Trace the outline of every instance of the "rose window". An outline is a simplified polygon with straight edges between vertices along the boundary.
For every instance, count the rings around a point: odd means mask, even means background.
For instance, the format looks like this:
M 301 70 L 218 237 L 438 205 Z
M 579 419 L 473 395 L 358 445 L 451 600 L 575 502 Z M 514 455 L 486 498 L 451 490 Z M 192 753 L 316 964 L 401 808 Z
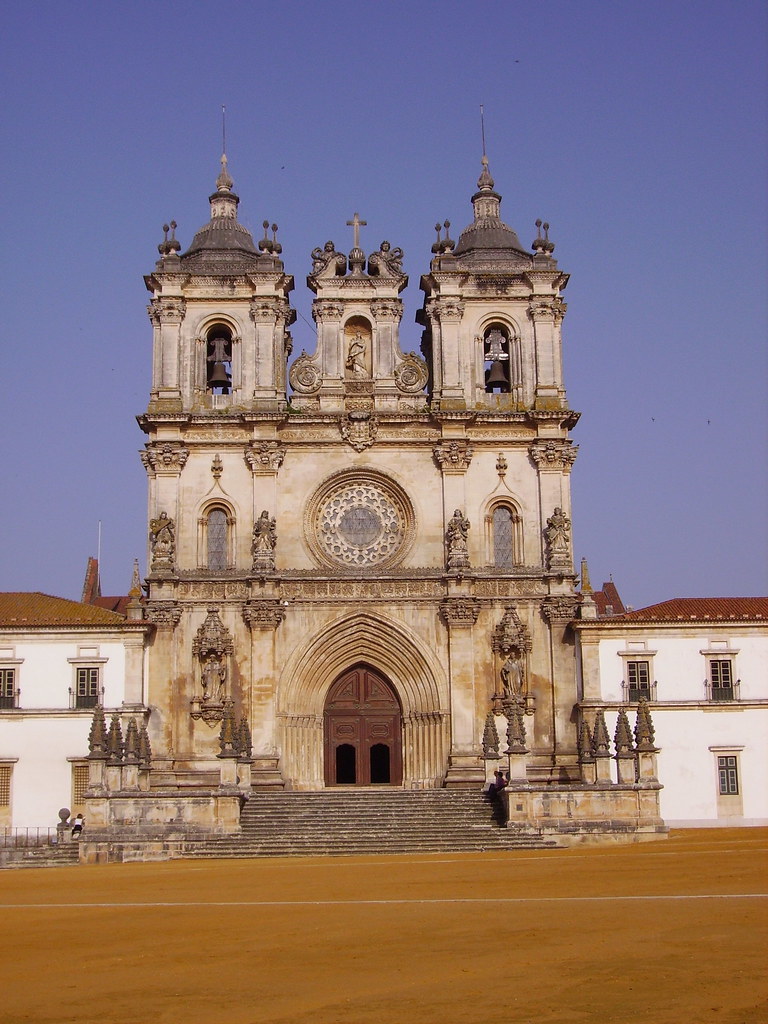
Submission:
M 323 560 L 350 567 L 384 566 L 393 562 L 400 556 L 409 531 L 408 524 L 412 518 L 408 502 L 403 494 L 383 481 L 360 477 L 327 485 L 313 501 L 312 545 Z

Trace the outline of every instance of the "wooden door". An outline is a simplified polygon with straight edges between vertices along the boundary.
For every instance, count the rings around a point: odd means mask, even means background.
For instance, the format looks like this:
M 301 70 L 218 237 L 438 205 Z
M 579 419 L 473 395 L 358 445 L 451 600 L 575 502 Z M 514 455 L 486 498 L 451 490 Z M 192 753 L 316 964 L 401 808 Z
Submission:
M 371 668 L 360 665 L 344 673 L 330 687 L 326 701 L 324 715 L 325 785 L 400 785 L 402 781 L 402 749 L 401 710 L 396 694 L 387 680 Z

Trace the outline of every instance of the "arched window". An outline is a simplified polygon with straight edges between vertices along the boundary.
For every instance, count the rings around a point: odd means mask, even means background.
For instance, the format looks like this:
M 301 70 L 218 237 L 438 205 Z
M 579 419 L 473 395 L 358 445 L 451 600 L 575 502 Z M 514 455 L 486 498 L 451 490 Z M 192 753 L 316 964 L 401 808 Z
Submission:
M 524 564 L 523 543 L 523 524 L 522 517 L 515 503 L 510 500 L 495 500 L 485 516 L 486 539 L 486 563 L 502 571 L 509 571 Z
M 520 399 L 521 373 L 519 342 L 512 328 L 502 323 L 492 323 L 485 330 L 483 336 L 483 374 L 484 386 L 487 393 L 499 392 L 512 394 Z
M 232 332 L 227 326 L 216 324 L 207 332 L 206 343 L 206 387 L 209 393 L 227 395 L 231 393 L 232 381 Z
M 493 563 L 496 568 L 511 568 L 514 564 L 513 514 L 511 509 L 503 504 L 494 508 L 492 529 L 493 533 Z
M 207 516 L 206 529 L 207 569 L 214 571 L 222 571 L 228 567 L 228 516 L 223 508 L 213 508 Z

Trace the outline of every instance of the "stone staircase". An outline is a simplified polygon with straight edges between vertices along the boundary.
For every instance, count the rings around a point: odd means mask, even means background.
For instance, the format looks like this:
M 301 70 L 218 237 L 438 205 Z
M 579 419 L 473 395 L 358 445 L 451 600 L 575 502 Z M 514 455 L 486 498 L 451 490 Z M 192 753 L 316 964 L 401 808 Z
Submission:
M 499 820 L 499 807 L 493 807 L 486 796 L 476 791 L 448 790 L 404 790 L 392 788 L 373 787 L 329 789 L 319 792 L 254 793 L 244 807 L 241 818 L 242 833 L 185 845 L 184 857 L 234 857 L 344 855 L 418 852 L 507 850 L 523 848 L 551 848 L 558 845 L 554 840 L 543 838 L 536 828 L 513 826 L 504 829 Z
M 69 865 L 76 865 L 79 861 L 78 842 L 68 842 L 60 845 L 44 845 L 8 847 L 0 848 L 0 868 L 47 867 L 55 867 Z

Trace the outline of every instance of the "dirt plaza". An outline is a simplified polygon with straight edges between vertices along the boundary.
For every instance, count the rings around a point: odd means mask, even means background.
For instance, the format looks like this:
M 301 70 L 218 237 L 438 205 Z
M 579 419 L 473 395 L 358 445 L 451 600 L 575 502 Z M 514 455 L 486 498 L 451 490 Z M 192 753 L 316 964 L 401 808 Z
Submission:
M 768 828 L 674 831 L 667 842 L 563 850 L 330 858 L 194 861 L 3 871 L 0 875 L 2 1021 L 101 1024 L 427 1024 L 556 1022 L 560 1024 L 674 1024 L 749 1024 L 768 1020 L 768 872 Z

